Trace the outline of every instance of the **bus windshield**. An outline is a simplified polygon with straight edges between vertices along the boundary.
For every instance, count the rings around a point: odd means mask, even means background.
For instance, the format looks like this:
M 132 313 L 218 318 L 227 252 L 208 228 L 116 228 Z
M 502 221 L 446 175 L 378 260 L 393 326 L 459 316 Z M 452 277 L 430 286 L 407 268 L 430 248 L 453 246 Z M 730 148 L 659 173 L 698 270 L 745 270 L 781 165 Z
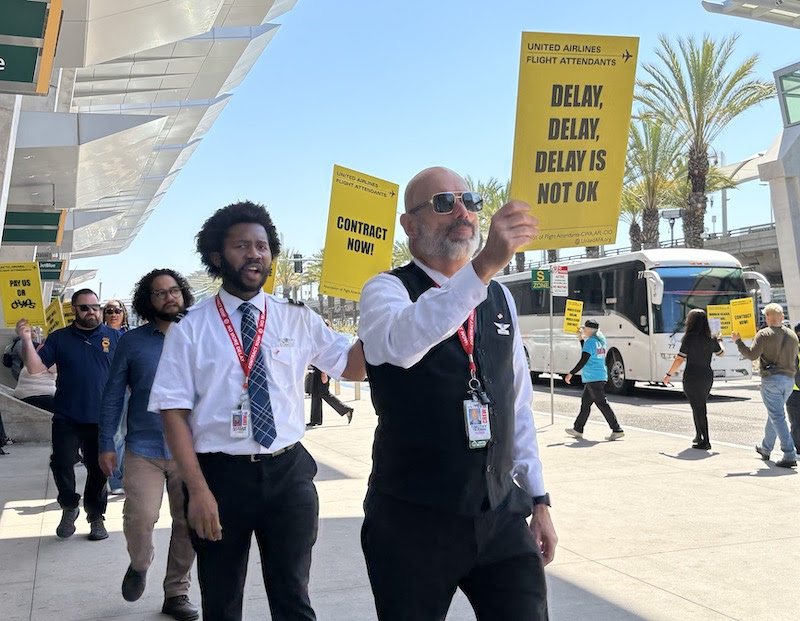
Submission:
M 706 309 L 707 305 L 728 304 L 731 300 L 748 296 L 741 268 L 729 267 L 684 266 L 680 267 L 664 267 L 655 269 L 665 284 L 662 305 L 654 307 L 654 332 L 671 334 L 684 331 L 686 314 L 691 310 L 697 308 Z

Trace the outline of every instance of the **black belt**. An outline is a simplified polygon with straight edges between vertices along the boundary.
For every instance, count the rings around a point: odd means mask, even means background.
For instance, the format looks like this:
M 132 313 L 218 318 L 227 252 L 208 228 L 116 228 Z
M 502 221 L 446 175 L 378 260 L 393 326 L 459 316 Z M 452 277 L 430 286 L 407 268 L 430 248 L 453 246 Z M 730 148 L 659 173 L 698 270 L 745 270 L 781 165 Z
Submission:
M 218 456 L 241 462 L 241 461 L 253 463 L 256 463 L 266 459 L 278 457 L 292 450 L 300 444 L 296 442 L 287 446 L 272 453 L 265 453 L 245 455 L 232 455 L 225 453 L 207 453 L 204 455 L 210 455 Z

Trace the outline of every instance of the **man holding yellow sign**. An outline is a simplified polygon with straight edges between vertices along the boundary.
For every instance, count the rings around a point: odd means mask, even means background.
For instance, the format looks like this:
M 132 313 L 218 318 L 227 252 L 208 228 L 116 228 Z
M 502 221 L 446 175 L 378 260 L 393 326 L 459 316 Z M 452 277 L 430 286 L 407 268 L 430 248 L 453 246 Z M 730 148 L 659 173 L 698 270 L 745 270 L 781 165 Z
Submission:
M 763 310 L 767 326 L 756 334 L 750 347 L 742 342 L 742 335 L 738 332 L 733 332 L 731 336 L 742 356 L 750 360 L 758 359 L 760 364 L 762 398 L 768 414 L 764 437 L 760 445 L 754 447 L 763 460 L 768 461 L 777 437 L 779 439 L 784 458 L 775 463 L 777 467 L 791 468 L 796 467 L 796 448 L 786 420 L 785 405 L 792 393 L 797 366 L 798 344 L 798 336 L 791 330 L 783 325 L 783 309 L 780 304 L 770 303 Z

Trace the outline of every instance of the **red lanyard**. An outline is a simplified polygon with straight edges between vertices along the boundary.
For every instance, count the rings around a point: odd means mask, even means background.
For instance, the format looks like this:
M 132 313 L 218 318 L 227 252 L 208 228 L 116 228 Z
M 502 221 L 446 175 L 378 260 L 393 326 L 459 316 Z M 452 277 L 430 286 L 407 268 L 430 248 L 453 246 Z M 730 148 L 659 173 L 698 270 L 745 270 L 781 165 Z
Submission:
M 476 310 L 472 309 L 468 317 L 466 331 L 463 325 L 459 326 L 457 333 L 463 349 L 468 357 L 470 373 L 474 379 L 476 376 L 477 368 L 473 357 L 474 349 Z M 439 284 L 433 280 L 435 287 L 440 288 Z
M 254 366 L 256 358 L 263 336 L 265 326 L 267 310 L 266 305 L 266 300 L 258 321 L 256 333 L 252 347 L 247 358 L 245 357 L 242 345 L 238 336 L 220 298 L 219 293 L 215 297 L 216 306 L 238 358 L 245 377 L 243 388 L 247 390 L 249 376 Z
M 469 362 L 469 368 L 472 374 L 476 374 L 477 368 L 473 357 L 474 349 L 475 327 L 476 311 L 474 308 L 470 313 L 467 320 L 467 326 L 466 331 L 463 325 L 459 326 L 457 331 L 462 347 L 467 355 Z

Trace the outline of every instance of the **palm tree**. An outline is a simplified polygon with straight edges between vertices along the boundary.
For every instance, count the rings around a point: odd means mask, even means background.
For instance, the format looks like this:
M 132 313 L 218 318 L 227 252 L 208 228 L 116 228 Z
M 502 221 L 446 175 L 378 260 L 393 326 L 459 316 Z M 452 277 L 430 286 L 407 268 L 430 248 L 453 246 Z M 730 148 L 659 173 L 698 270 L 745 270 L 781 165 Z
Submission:
M 637 81 L 636 99 L 645 106 L 645 114 L 674 127 L 688 145 L 687 154 L 687 180 L 691 189 L 685 200 L 686 212 L 683 218 L 684 235 L 687 247 L 702 247 L 706 201 L 706 183 L 709 166 L 709 150 L 713 141 L 732 119 L 752 107 L 775 96 L 775 87 L 772 82 L 759 80 L 754 77 L 755 67 L 759 59 L 757 54 L 751 55 L 737 66 L 728 67 L 739 35 L 732 35 L 717 42 L 707 34 L 699 44 L 693 37 L 677 39 L 677 50 L 663 34 L 656 52 L 660 65 L 649 63 L 642 67 L 649 78 Z
M 411 254 L 407 238 L 402 241 L 395 241 L 393 247 L 392 259 L 391 264 L 392 269 L 402 266 L 410 262 L 413 258 Z
M 620 220 L 629 225 L 629 237 L 631 249 L 634 252 L 642 249 L 643 239 L 641 223 L 642 209 L 642 205 L 638 198 L 636 190 L 627 184 L 623 186 L 620 215 Z
M 641 217 L 641 238 L 644 248 L 657 248 L 659 244 L 659 210 L 669 202 L 675 190 L 682 186 L 679 182 L 681 175 L 680 157 L 683 144 L 678 134 L 669 126 L 654 118 L 646 117 L 631 123 L 628 144 L 628 156 L 626 164 L 626 182 L 623 194 L 623 207 L 627 202 L 634 201 L 638 204 L 637 212 Z M 633 211 L 632 205 L 628 205 L 629 214 Z
M 282 236 L 281 237 L 282 256 L 275 262 L 276 276 L 276 289 L 279 285 L 282 289 L 282 294 L 285 299 L 291 297 L 292 289 L 296 287 L 300 284 L 300 275 L 294 271 L 294 262 L 290 259 L 298 251 L 294 248 L 287 248 L 284 244 Z

